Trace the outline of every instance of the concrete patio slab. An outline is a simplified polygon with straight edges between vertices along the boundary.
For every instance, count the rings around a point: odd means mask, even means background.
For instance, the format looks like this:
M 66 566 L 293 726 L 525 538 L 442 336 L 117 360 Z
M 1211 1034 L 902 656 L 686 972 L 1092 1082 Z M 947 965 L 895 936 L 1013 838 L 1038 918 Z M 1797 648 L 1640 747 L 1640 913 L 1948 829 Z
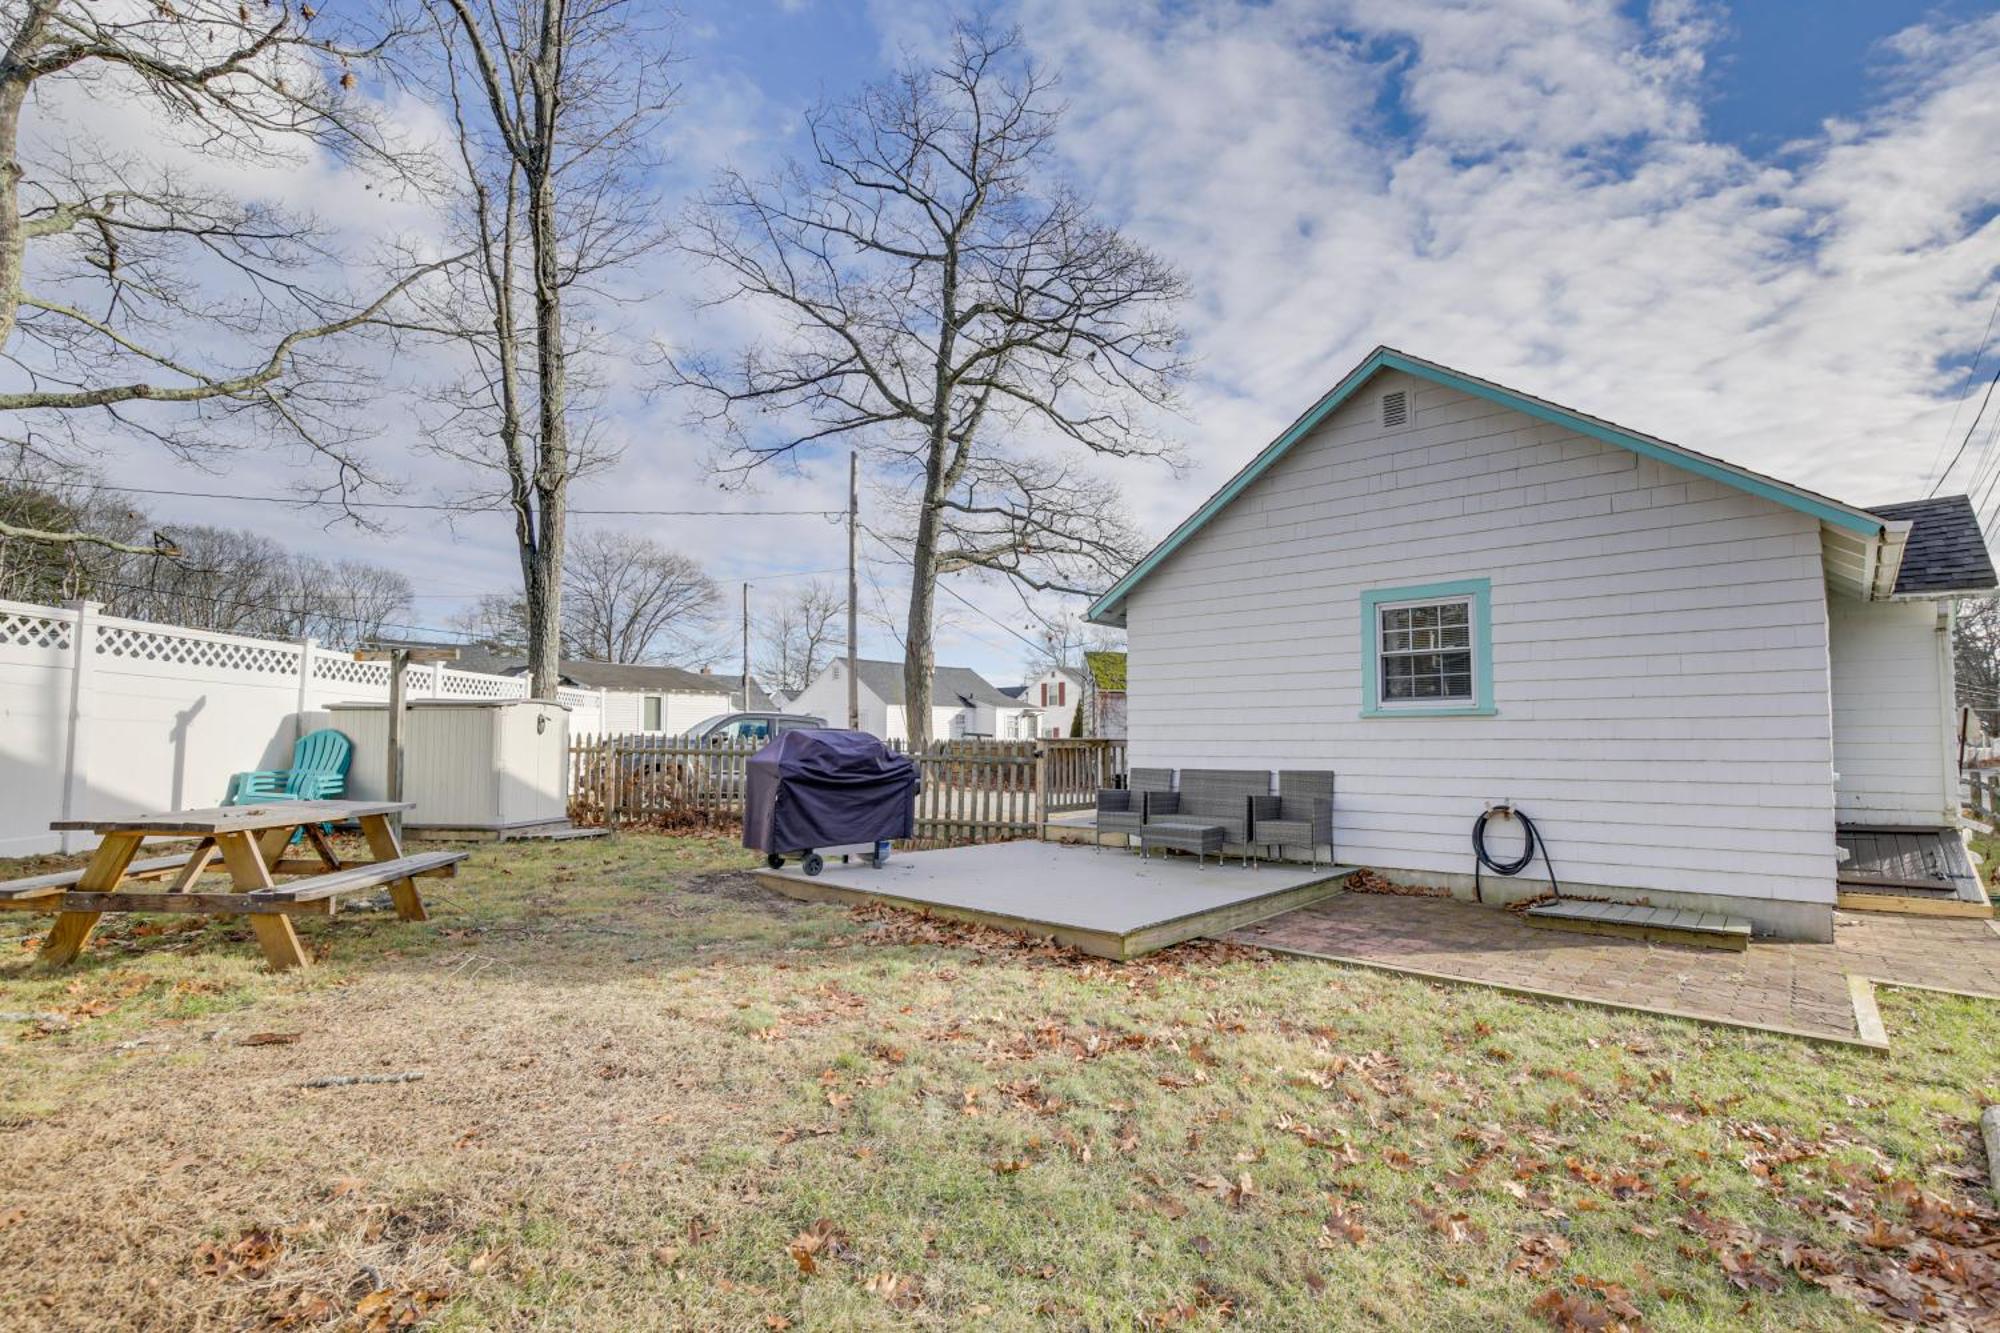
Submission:
M 1248 869 L 1234 862 L 1200 867 L 1189 857 L 1157 855 L 1148 860 L 1122 850 L 1096 852 L 1044 841 L 1023 840 L 897 855 L 880 870 L 860 862 L 829 862 L 822 874 L 812 878 L 796 867 L 755 872 L 764 885 L 796 898 L 854 903 L 878 902 L 1044 937 L 1101 957 L 1127 959 L 1197 937 L 1216 935 L 1335 895 L 1351 868 L 1267 864 Z
M 1447 981 L 1484 985 L 1539 998 L 1581 1002 L 1880 1049 L 1889 1041 L 1874 999 L 1876 985 L 1904 986 L 2000 1000 L 2000 922 L 1837 912 L 1833 944 L 1755 941 L 1741 954 L 1653 944 L 1642 941 L 1531 930 L 1509 912 L 1450 899 L 1345 893 L 1323 903 L 1233 931 L 1224 938 L 1273 950 Z

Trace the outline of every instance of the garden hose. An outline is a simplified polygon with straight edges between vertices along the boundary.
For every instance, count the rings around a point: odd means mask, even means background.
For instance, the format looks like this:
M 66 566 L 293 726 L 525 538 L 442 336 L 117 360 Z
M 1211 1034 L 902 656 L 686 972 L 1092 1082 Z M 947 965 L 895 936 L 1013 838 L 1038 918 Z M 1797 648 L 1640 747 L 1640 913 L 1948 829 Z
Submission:
M 1548 873 L 1552 894 L 1560 898 L 1560 890 L 1544 840 L 1533 822 L 1525 813 L 1505 804 L 1486 809 L 1475 822 L 1471 838 L 1476 857 L 1475 872 L 1475 900 L 1483 902 L 1482 870 L 1491 869 L 1503 877 L 1512 877 L 1527 869 L 1539 850 Z M 1485 832 L 1489 819 L 1495 816 L 1519 820 L 1523 828 L 1524 845 L 1518 858 L 1504 862 L 1496 860 L 1489 852 L 1485 843 Z

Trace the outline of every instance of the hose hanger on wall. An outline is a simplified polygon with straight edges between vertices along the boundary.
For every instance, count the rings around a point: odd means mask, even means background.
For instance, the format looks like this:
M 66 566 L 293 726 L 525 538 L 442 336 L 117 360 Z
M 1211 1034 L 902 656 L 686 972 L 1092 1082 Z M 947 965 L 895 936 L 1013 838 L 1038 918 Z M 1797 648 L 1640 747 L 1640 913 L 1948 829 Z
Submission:
M 1475 871 L 1475 900 L 1483 902 L 1482 871 L 1487 868 L 1504 877 L 1512 877 L 1527 869 L 1539 850 L 1548 874 L 1552 894 L 1559 899 L 1560 890 L 1544 840 L 1533 822 L 1526 814 L 1503 802 L 1489 807 L 1477 818 L 1471 835 L 1476 858 Z M 1523 830 L 1524 844 L 1518 857 L 1504 862 L 1497 860 L 1489 853 L 1485 840 L 1486 830 L 1490 819 L 1519 820 Z

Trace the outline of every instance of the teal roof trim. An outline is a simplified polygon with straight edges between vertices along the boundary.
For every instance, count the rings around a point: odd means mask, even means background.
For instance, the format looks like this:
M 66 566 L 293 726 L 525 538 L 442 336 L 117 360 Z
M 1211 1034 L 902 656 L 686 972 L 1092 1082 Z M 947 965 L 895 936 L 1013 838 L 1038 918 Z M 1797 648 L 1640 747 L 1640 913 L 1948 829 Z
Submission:
M 1708 456 L 1386 347 L 1378 347 L 1170 534 L 1089 608 L 1085 619 L 1096 622 L 1112 614 L 1132 589 L 1253 483 L 1381 369 L 1397 370 L 1472 395 L 1764 498 L 1838 527 L 1873 537 L 1883 532 L 1883 520 L 1867 512 Z

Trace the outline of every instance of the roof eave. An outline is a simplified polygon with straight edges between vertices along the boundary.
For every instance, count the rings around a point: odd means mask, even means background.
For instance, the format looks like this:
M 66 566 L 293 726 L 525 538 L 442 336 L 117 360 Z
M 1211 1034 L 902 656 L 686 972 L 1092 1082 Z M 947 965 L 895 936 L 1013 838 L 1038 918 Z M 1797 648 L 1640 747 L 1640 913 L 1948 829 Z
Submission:
M 1881 537 L 1885 521 L 1866 511 L 1700 453 L 1380 345 L 1177 527 L 1086 611 L 1087 622 L 1124 627 L 1123 602 L 1133 589 L 1181 546 L 1372 377 L 1383 369 L 1395 369 L 1474 396 L 1759 496 L 1869 538 Z

